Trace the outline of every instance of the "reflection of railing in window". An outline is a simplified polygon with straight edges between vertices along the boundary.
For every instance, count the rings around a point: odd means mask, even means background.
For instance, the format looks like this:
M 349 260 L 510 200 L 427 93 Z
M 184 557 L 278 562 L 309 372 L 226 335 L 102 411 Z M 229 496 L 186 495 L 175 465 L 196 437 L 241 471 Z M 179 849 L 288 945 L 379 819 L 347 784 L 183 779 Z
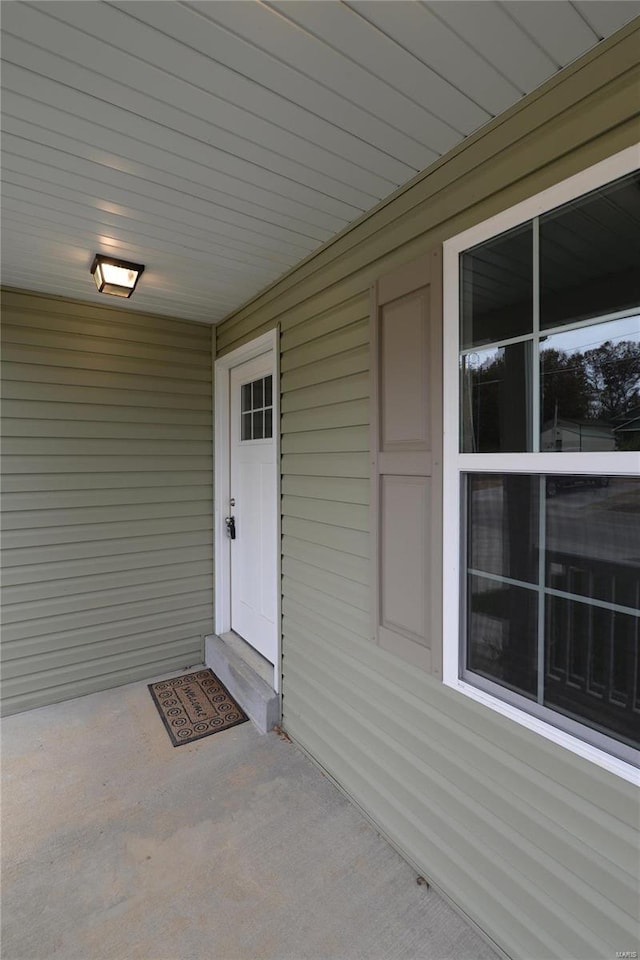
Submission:
M 630 742 L 638 742 L 640 726 L 640 617 L 632 615 L 628 601 L 640 606 L 640 568 L 590 557 L 587 566 L 583 557 L 563 552 L 547 552 L 548 575 L 545 605 L 545 657 L 544 702 L 573 718 L 585 720 L 597 728 L 616 733 Z M 593 595 L 610 597 L 609 602 L 590 599 Z

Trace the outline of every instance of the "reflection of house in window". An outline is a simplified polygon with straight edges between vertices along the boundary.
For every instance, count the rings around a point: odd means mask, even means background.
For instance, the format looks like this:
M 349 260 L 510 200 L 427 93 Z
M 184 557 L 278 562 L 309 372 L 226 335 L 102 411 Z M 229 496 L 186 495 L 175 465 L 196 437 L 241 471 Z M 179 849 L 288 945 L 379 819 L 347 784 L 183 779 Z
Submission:
M 616 449 L 623 450 L 640 450 L 640 404 L 632 409 L 613 418 L 612 421 L 616 444 Z
M 599 423 L 592 421 L 582 421 L 566 419 L 559 419 L 555 421 L 548 421 L 543 424 L 541 434 L 541 450 L 545 452 L 549 451 L 580 452 L 612 451 L 616 450 L 616 438 L 613 425 L 605 423 Z

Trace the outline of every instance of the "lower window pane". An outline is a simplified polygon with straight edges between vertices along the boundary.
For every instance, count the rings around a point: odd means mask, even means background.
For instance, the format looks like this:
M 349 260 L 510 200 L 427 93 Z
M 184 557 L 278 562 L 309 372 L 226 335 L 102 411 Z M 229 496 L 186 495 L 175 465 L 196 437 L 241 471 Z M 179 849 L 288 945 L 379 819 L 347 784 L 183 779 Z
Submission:
M 253 439 L 264 439 L 264 415 L 263 410 L 253 411 Z
M 640 746 L 640 670 L 639 643 L 640 620 L 636 617 L 573 600 L 547 596 L 545 624 L 546 665 L 544 683 L 544 705 L 560 711 L 565 715 L 636 747 Z
M 539 531 L 539 477 L 519 474 L 471 474 L 467 476 L 468 530 L 469 541 L 468 554 L 468 567 L 477 572 L 488 573 L 535 584 L 539 577 L 538 543 Z
M 537 613 L 538 591 L 507 584 L 471 574 L 468 578 L 467 617 L 467 669 L 527 697 L 535 698 L 537 693 Z
M 619 742 L 622 757 L 626 748 L 640 744 L 640 478 L 558 474 L 539 475 L 474 473 L 462 477 L 466 485 L 465 614 L 464 678 L 496 693 L 496 685 L 504 690 L 503 699 L 570 731 L 576 722 L 582 725 L 584 736 L 600 745 L 599 733 Z
M 574 475 L 547 475 L 546 483 L 546 586 L 557 590 L 636 609 L 640 608 L 640 480 L 636 478 Z

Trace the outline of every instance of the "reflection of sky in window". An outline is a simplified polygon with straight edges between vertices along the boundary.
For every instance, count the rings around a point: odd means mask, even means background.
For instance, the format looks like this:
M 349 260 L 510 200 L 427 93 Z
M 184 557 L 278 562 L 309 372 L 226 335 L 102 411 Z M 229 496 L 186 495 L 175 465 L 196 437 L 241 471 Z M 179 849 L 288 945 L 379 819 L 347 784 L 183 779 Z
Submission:
M 631 341 L 640 344 L 640 314 L 622 319 L 593 324 L 587 326 L 541 338 L 541 350 L 549 349 L 562 350 L 566 352 L 580 352 L 595 348 L 608 341 L 616 343 L 623 341 Z

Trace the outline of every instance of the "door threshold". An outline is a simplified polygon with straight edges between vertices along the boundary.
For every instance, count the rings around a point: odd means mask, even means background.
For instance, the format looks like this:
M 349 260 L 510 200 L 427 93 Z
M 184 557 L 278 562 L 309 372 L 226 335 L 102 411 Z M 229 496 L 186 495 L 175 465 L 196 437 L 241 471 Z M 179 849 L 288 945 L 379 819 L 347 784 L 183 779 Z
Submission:
M 274 666 L 253 647 L 239 635 L 233 631 L 230 631 L 219 635 L 224 643 L 231 647 L 234 652 L 256 673 L 274 690 Z
M 221 636 L 213 634 L 205 637 L 205 663 L 216 675 L 261 733 L 269 732 L 280 720 L 280 703 L 278 694 L 273 690 L 273 666 L 235 634 L 225 634 Z M 265 679 L 265 663 L 267 667 L 269 680 Z M 254 668 L 254 664 L 260 668 L 260 672 Z M 240 647 L 237 641 L 245 646 Z M 250 661 L 244 657 L 250 657 Z

